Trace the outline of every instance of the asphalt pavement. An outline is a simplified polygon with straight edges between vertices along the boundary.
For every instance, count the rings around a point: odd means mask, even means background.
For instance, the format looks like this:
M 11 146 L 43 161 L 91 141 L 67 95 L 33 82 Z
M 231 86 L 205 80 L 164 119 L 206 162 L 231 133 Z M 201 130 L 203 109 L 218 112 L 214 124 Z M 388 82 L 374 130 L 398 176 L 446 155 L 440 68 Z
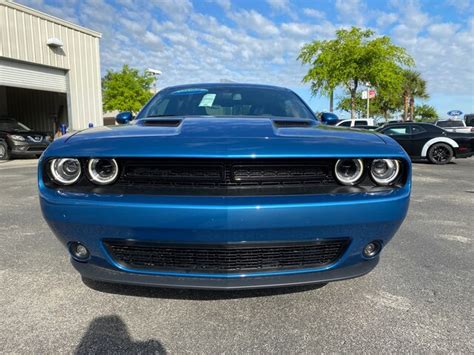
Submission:
M 414 165 L 413 193 L 408 217 L 396 236 L 383 252 L 380 263 L 374 271 L 361 278 L 333 283 L 321 288 L 312 287 L 226 292 L 160 289 L 90 283 L 85 284 L 69 263 L 66 251 L 53 235 L 41 215 L 37 197 L 35 160 L 19 160 L 0 164 L 0 353 L 287 353 L 358 352 L 370 353 L 391 352 L 451 352 L 474 353 L 474 219 L 474 158 L 460 160 L 443 167 L 420 163 Z

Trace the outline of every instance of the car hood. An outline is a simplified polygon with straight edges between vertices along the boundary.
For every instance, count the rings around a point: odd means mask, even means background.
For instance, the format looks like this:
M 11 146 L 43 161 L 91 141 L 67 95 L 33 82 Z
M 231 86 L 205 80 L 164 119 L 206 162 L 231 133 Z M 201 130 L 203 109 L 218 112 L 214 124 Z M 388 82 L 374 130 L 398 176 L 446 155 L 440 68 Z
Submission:
M 321 125 L 312 120 L 289 120 L 262 118 L 194 117 L 190 118 L 141 120 L 129 125 L 96 128 L 81 131 L 62 140 L 58 147 L 52 147 L 48 154 L 55 155 L 55 149 L 60 149 L 62 154 L 70 154 L 70 156 L 135 156 L 150 157 L 154 156 L 167 157 L 237 157 L 308 156 L 374 156 L 400 153 L 401 148 L 388 142 L 378 134 L 372 132 L 356 131 Z

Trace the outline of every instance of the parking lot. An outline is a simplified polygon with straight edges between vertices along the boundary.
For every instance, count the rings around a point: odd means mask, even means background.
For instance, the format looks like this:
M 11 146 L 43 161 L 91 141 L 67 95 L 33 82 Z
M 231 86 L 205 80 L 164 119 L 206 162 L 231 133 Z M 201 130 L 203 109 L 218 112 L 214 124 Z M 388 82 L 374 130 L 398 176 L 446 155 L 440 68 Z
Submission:
M 413 190 L 409 215 L 396 236 L 384 251 L 378 267 L 371 273 L 361 278 L 333 283 L 321 288 L 311 287 L 231 292 L 220 292 L 158 289 L 90 283 L 85 285 L 69 263 L 67 253 L 51 232 L 41 216 L 37 197 L 35 160 L 22 160 L 0 163 L 0 328 L 0 353 L 127 352 L 158 353 L 231 353 L 372 352 L 474 352 L 473 331 L 474 239 L 474 157 L 443 166 L 420 163 L 414 165 Z

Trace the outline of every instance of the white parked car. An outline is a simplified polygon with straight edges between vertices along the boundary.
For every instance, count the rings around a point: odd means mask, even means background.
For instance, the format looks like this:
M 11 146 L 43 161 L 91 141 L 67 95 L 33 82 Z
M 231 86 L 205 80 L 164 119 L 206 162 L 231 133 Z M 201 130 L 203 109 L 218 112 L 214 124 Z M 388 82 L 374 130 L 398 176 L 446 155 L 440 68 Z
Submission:
M 345 127 L 349 127 L 368 126 L 376 126 L 374 119 L 370 118 L 368 119 L 358 119 L 350 120 L 352 119 L 343 120 L 337 123 L 335 126 Z
M 446 120 L 440 120 L 435 122 L 435 125 L 446 130 L 450 132 L 463 133 L 469 133 L 474 132 L 474 131 L 473 127 L 467 126 L 466 127 L 466 123 L 462 120 L 450 119 Z

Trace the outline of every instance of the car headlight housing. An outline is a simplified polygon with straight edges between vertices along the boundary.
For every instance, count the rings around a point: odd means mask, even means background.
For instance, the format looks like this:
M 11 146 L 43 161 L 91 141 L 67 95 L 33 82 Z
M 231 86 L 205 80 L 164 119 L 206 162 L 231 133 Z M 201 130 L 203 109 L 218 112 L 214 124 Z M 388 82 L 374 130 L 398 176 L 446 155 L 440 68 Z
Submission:
M 78 181 L 81 175 L 81 165 L 78 159 L 70 158 L 63 158 L 59 159 L 54 159 L 50 161 L 49 169 L 52 177 L 56 183 L 63 185 L 69 185 L 73 184 Z
M 113 183 L 118 177 L 119 171 L 118 165 L 115 159 L 108 159 L 100 158 L 98 159 L 90 159 L 88 163 L 88 176 L 91 182 L 98 185 L 105 185 Z
M 341 184 L 346 185 L 354 185 L 358 183 L 363 175 L 364 171 L 364 165 L 362 159 L 339 159 L 335 165 L 335 174 L 336 178 Z
M 14 141 L 16 141 L 23 142 L 27 140 L 22 136 L 18 135 L 17 135 L 12 135 L 8 136 Z
M 374 159 L 371 165 L 371 169 L 370 173 L 373 180 L 379 185 L 384 185 L 384 186 L 392 184 L 396 181 L 400 173 L 400 162 L 395 159 Z

